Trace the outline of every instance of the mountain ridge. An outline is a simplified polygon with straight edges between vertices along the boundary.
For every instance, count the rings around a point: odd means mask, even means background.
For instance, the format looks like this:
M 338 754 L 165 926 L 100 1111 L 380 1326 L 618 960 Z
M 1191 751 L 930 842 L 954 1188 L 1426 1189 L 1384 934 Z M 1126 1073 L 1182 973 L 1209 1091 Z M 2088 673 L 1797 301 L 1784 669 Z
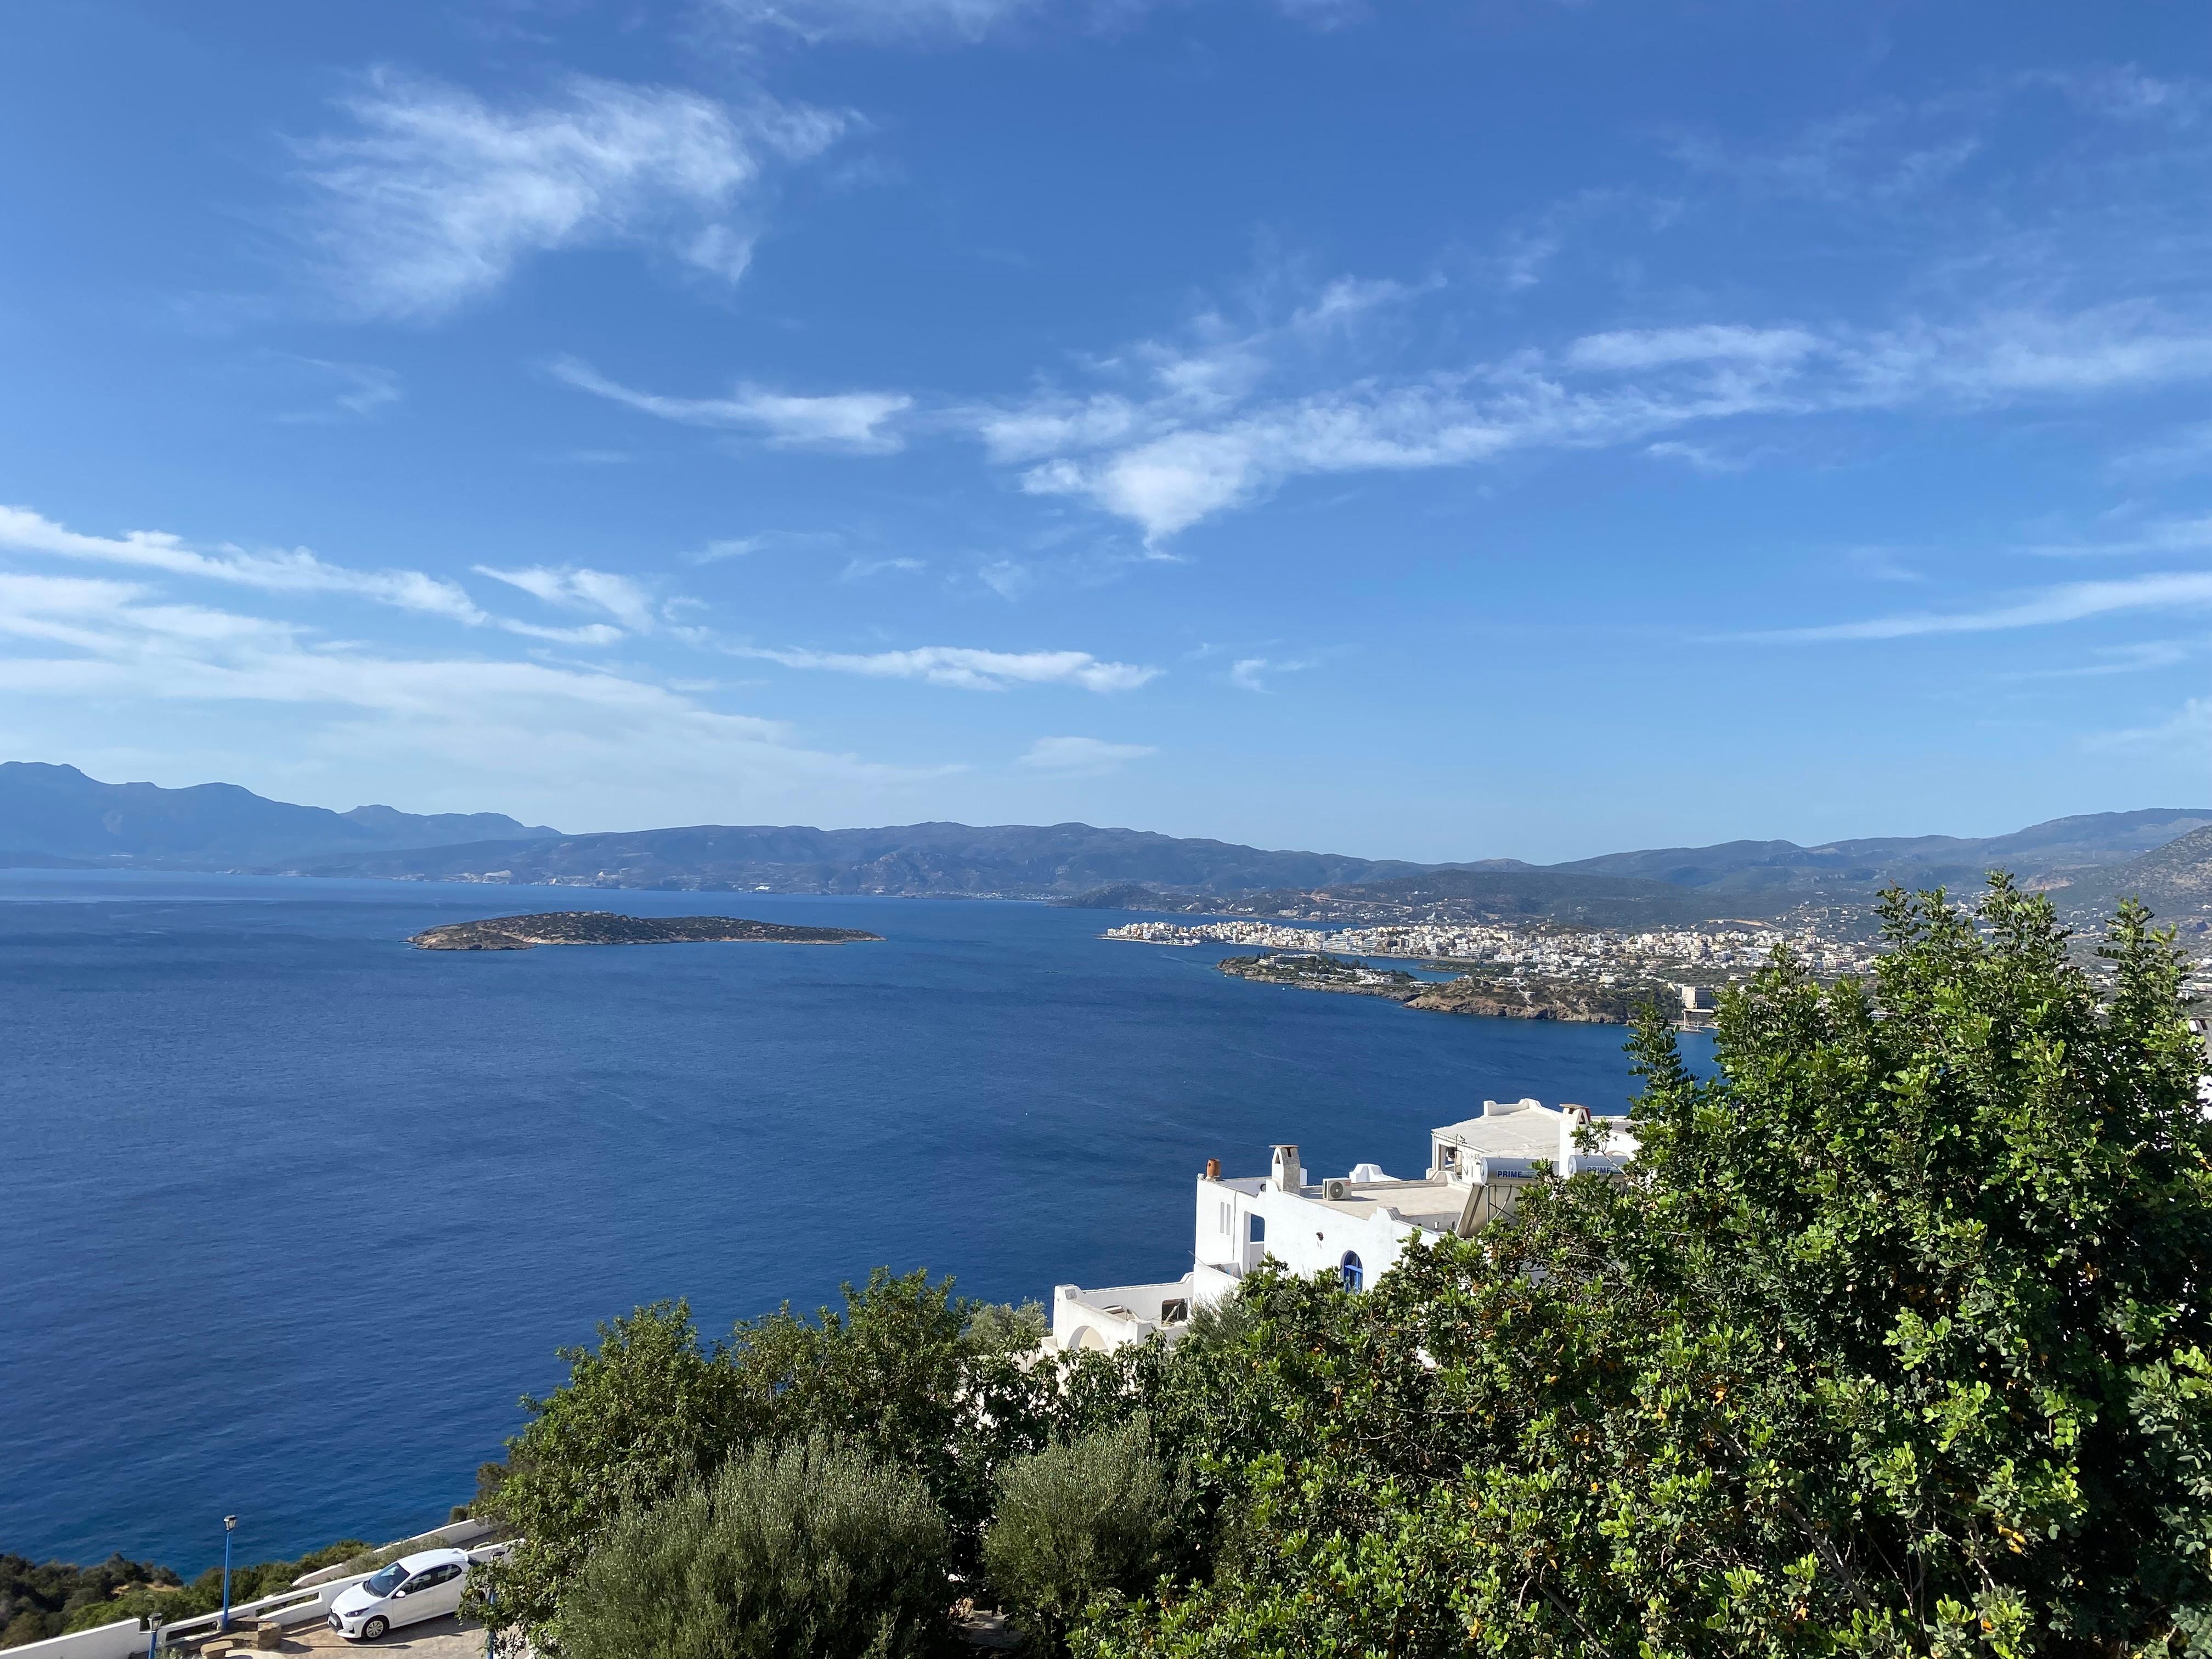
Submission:
M 1976 887 L 1990 865 L 2008 866 L 2025 884 L 2067 891 L 2066 908 L 2100 890 L 2098 876 L 2212 831 L 2212 809 L 2160 808 L 2063 817 L 1995 837 L 1912 836 L 1864 838 L 1806 847 L 1784 840 L 1741 840 L 1699 848 L 1647 848 L 1542 866 L 1505 858 L 1429 864 L 1241 844 L 1084 823 L 974 826 L 945 821 L 842 830 L 800 825 L 699 825 L 569 835 L 498 814 L 411 814 L 378 805 L 342 813 L 269 800 L 234 785 L 103 784 L 67 765 L 0 763 L 0 864 L 249 870 L 298 874 L 623 888 L 1025 897 L 1142 907 L 1146 894 L 1176 909 L 1202 905 L 1252 915 L 1440 906 L 1467 916 L 1571 921 L 1597 926 L 1672 926 L 1706 919 L 1772 917 L 1802 904 L 1864 903 L 1881 885 Z M 2172 867 L 2147 865 L 2130 878 L 2188 892 L 2185 855 Z
M 9 854 L 104 863 L 161 860 L 169 867 L 208 867 L 259 865 L 305 855 L 371 852 L 510 835 L 526 837 L 557 835 L 550 828 L 526 826 L 501 813 L 412 815 L 385 805 L 362 805 L 344 812 L 267 799 L 239 786 L 217 782 L 172 789 L 146 782 L 106 783 L 90 778 L 74 766 L 31 762 L 0 762 L 0 836 Z

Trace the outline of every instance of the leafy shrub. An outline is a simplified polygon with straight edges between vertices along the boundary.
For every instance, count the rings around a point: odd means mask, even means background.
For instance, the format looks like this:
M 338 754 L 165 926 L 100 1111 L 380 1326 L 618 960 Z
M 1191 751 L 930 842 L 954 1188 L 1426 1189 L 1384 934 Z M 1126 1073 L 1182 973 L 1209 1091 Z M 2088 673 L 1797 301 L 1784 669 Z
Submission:
M 878 1269 L 863 1286 L 844 1285 L 844 1305 L 805 1320 L 785 1310 L 737 1325 L 728 1342 L 702 1346 L 684 1303 L 659 1303 L 601 1326 L 599 1347 L 565 1350 L 570 1380 L 545 1398 L 526 1401 L 533 1419 L 509 1443 L 507 1462 L 479 1471 L 476 1514 L 501 1520 L 521 1538 L 514 1553 L 471 1575 L 469 1609 L 502 1629 L 519 1629 L 549 1647 L 562 1597 L 589 1550 L 621 1510 L 671 1496 L 687 1482 L 707 1480 L 727 1457 L 821 1435 L 868 1449 L 914 1471 L 949 1520 L 955 1564 L 971 1569 L 1001 1468 L 1047 1440 L 1056 1395 L 1051 1369 L 1026 1363 L 1044 1329 L 1041 1310 L 1001 1308 L 953 1296 L 951 1281 Z
M 776 1449 L 760 1447 L 731 1459 L 710 1482 L 690 1482 L 659 1502 L 624 1510 L 590 1553 L 562 1601 L 557 1631 L 562 1652 L 572 1659 L 902 1659 L 938 1652 L 946 1638 L 948 1529 L 945 1516 L 910 1472 L 855 1446 L 819 1436 Z
M 1136 1593 L 1150 1588 L 1164 1566 L 1172 1521 L 1169 1484 L 1152 1445 L 1149 1420 L 1141 1413 L 1127 1420 L 1050 1447 L 1012 1463 L 1000 1480 L 997 1515 L 983 1541 L 983 1562 L 1006 1606 L 1013 1611 L 1035 1645 L 1048 1651 L 1061 1651 L 1067 1626 L 1103 1592 Z

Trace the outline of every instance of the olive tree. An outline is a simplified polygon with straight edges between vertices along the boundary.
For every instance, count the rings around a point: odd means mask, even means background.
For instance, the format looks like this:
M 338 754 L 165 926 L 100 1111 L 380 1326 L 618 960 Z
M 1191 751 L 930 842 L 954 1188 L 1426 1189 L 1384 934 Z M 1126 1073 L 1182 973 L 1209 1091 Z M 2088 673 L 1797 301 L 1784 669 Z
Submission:
M 1000 1479 L 996 1513 L 983 1541 L 983 1564 L 1004 1604 L 1013 1612 L 1036 1646 L 1060 1651 L 1066 1627 L 1101 1594 L 1140 1592 L 1150 1588 L 1163 1566 L 1172 1516 L 1169 1483 L 1152 1446 L 1148 1420 L 1140 1413 L 1119 1424 L 1050 1446 L 1011 1464 Z
M 863 1449 L 819 1435 L 779 1449 L 758 1447 L 729 1460 L 711 1480 L 691 1480 L 657 1503 L 626 1508 L 600 1537 L 564 1594 L 560 1624 L 563 1652 L 574 1659 L 902 1659 L 938 1652 L 946 1639 L 948 1530 L 945 1515 L 908 1472 Z

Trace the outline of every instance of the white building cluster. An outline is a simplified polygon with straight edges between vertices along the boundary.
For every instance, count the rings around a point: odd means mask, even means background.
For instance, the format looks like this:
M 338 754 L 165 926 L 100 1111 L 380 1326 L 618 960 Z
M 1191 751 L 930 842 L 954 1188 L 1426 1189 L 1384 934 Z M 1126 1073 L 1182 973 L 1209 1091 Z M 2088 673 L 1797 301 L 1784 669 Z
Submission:
M 1653 930 L 1631 933 L 1602 930 L 1527 929 L 1481 925 L 1391 924 L 1324 931 L 1251 921 L 1190 924 L 1139 921 L 1108 930 L 1106 939 L 1176 945 L 1225 944 L 1293 951 L 1317 951 L 1352 956 L 1456 961 L 1522 970 L 1559 978 L 1607 980 L 1607 976 L 1687 968 L 1747 973 L 1763 962 L 1778 945 L 1787 945 L 1820 974 L 1863 972 L 1875 956 L 1870 947 L 1827 939 L 1812 927 Z
M 1591 1170 L 1618 1171 L 1637 1149 L 1635 1133 L 1622 1120 L 1594 1119 L 1583 1106 L 1485 1101 L 1481 1115 L 1432 1130 L 1428 1169 L 1419 1179 L 1395 1179 L 1364 1162 L 1341 1177 L 1311 1180 L 1295 1144 L 1275 1145 L 1266 1176 L 1223 1176 L 1217 1159 L 1196 1179 L 1194 1249 L 1190 1270 L 1176 1280 L 1087 1290 L 1072 1284 L 1055 1286 L 1049 1346 L 1058 1353 L 1108 1351 L 1158 1334 L 1172 1340 L 1187 1324 L 1194 1309 L 1221 1299 L 1269 1257 L 1294 1275 L 1332 1273 L 1350 1289 L 1364 1289 L 1393 1267 L 1413 1240 L 1467 1235 L 1513 1208 L 1522 1189 L 1550 1171 L 1563 1176 Z

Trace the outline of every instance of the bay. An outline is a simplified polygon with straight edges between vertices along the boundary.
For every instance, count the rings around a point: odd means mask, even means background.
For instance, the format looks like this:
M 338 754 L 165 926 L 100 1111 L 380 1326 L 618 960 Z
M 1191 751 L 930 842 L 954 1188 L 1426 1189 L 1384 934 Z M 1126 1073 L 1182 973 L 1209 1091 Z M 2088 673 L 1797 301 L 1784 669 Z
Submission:
M 1189 1266 L 1194 1176 L 1210 1155 L 1234 1174 L 1264 1170 L 1269 1141 L 1297 1140 L 1316 1176 L 1364 1161 L 1418 1173 L 1430 1127 L 1523 1094 L 1621 1110 L 1632 1087 L 1620 1029 L 1416 1014 L 1384 1001 L 1247 984 L 1213 970 L 1224 953 L 1099 940 L 1112 916 L 1019 902 L 590 891 L 127 872 L 2 872 L 0 902 L 0 1551 L 85 1562 L 117 1550 L 192 1573 L 221 1558 L 221 1516 L 237 1513 L 241 1560 L 292 1555 L 344 1535 L 387 1540 L 441 1521 L 522 1419 L 517 1397 L 559 1381 L 558 1346 L 591 1341 L 596 1322 L 658 1297 L 687 1297 L 708 1336 L 787 1300 L 810 1309 L 878 1263 L 953 1273 L 967 1294 L 1048 1300 L 1053 1285 L 1172 1279 Z M 426 926 L 515 912 L 590 908 L 651 915 L 712 913 L 874 930 L 883 945 L 552 948 L 490 954 L 414 951 L 404 940 Z

